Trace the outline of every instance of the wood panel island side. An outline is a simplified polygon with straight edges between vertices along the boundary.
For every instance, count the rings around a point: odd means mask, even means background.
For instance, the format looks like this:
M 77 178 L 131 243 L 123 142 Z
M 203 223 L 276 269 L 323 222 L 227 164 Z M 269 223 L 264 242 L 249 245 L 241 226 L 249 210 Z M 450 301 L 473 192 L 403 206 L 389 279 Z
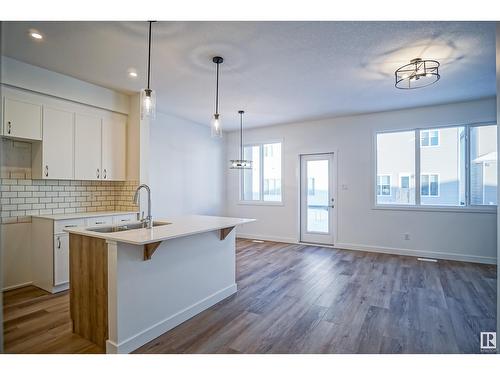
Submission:
M 157 223 L 169 223 L 148 229 L 119 230 L 115 227 L 83 228 L 68 228 L 70 239 L 70 306 L 74 332 L 104 348 L 107 353 L 129 353 L 236 292 L 235 271 L 235 227 L 255 220 L 248 219 L 195 215 L 166 220 L 160 219 Z

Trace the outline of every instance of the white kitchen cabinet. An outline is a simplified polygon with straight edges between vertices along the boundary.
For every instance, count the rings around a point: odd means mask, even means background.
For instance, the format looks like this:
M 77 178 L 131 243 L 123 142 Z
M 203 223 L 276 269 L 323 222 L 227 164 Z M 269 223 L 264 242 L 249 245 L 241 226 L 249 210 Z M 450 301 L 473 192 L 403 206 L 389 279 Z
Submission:
M 126 125 L 127 127 L 126 117 L 117 115 L 115 116 L 103 118 L 102 127 L 102 179 L 107 180 L 126 180 Z
M 56 234 L 54 238 L 54 285 L 57 286 L 69 283 L 69 236 L 68 232 L 63 234 Z
M 63 230 L 72 227 L 85 226 L 92 226 L 116 223 L 123 224 L 122 220 L 128 219 L 137 220 L 137 214 L 128 212 L 120 213 L 119 212 L 101 213 L 95 213 L 37 216 L 32 216 L 32 229 L 31 233 L 32 247 L 32 260 L 33 284 L 51 293 L 56 293 L 65 290 L 69 288 L 69 234 Z
M 101 180 L 102 176 L 101 169 L 102 155 L 101 148 L 101 125 L 102 119 L 98 117 L 84 114 L 76 113 L 75 118 L 75 180 Z
M 41 140 L 42 136 L 42 105 L 5 96 L 4 101 L 3 132 L 4 136 L 18 139 L 33 140 Z
M 74 113 L 67 111 L 44 106 L 43 111 L 43 133 L 42 142 L 37 142 L 32 145 L 32 156 L 33 160 L 32 167 L 32 173 L 34 178 L 47 179 L 74 179 Z

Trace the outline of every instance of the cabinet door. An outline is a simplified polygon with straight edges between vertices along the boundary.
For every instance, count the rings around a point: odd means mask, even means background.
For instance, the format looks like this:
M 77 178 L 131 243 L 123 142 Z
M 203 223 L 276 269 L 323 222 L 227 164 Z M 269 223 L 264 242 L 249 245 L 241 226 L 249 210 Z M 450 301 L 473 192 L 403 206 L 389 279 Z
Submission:
M 126 119 L 122 117 L 116 117 L 103 119 L 102 130 L 102 178 L 109 180 L 125 180 L 126 176 Z
M 54 236 L 54 284 L 55 286 L 69 282 L 69 234 L 61 234 Z
M 80 114 L 75 114 L 75 180 L 101 180 L 101 119 L 98 117 Z
M 44 107 L 43 112 L 43 141 L 42 145 L 43 149 L 42 156 L 42 178 L 47 179 L 72 179 L 74 176 L 73 166 L 74 156 L 74 113 L 52 108 Z
M 4 98 L 4 135 L 16 138 L 34 140 L 41 140 L 42 136 L 42 106 L 37 104 L 30 103 L 6 97 Z

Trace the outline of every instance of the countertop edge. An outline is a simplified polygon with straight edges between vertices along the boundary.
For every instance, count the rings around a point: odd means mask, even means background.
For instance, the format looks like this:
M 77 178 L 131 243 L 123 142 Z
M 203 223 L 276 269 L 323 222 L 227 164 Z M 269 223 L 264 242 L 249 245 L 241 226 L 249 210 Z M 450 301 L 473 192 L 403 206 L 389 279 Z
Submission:
M 96 232 L 91 232 L 85 229 L 73 228 L 67 228 L 63 231 L 73 234 L 98 238 L 111 242 L 124 243 L 139 246 L 157 242 L 161 242 L 177 238 L 185 237 L 189 236 L 218 230 L 233 226 L 234 227 L 256 221 L 256 219 L 238 218 L 233 218 L 227 217 L 226 219 L 234 219 L 234 222 L 230 222 L 225 224 L 213 225 L 208 225 L 204 228 L 200 228 L 195 230 L 183 230 L 171 235 L 162 236 L 142 241 L 135 241 L 127 239 L 117 238 L 113 235 Z M 166 220 L 161 218 L 157 220 L 160 221 L 175 222 L 170 225 L 174 225 L 176 220 Z M 149 230 L 147 229 L 134 229 L 138 231 Z

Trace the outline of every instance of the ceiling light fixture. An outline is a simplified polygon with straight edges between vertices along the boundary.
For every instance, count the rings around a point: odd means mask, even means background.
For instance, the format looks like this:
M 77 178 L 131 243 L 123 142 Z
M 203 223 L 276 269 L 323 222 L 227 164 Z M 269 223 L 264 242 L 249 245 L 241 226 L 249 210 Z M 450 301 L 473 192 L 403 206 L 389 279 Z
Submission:
M 220 138 L 222 135 L 221 123 L 219 111 L 219 65 L 223 63 L 224 59 L 219 56 L 215 56 L 212 60 L 216 65 L 216 91 L 215 112 L 211 124 L 211 133 L 212 137 Z
M 396 70 L 395 75 L 395 81 L 396 79 L 395 87 L 399 89 L 412 89 L 421 88 L 432 84 L 436 82 L 440 79 L 439 69 L 440 63 L 435 60 L 424 60 L 420 58 L 415 58 L 410 61 L 410 63 L 403 66 Z
M 129 76 L 133 78 L 137 78 L 138 76 L 138 74 L 135 69 L 129 69 L 128 74 Z
M 43 39 L 43 35 L 39 32 L 37 30 L 31 29 L 30 31 L 29 29 L 29 34 L 32 38 L 37 40 L 41 40 Z
M 148 56 L 147 79 L 147 88 L 141 91 L 141 119 L 149 118 L 150 119 L 155 119 L 156 105 L 156 93 L 150 87 L 151 65 L 151 53 L 152 31 L 152 23 L 157 21 L 149 21 L 148 48 Z
M 243 149 L 244 151 L 243 146 L 242 125 L 243 121 L 242 120 L 244 112 L 243 110 L 239 110 L 238 112 L 240 116 L 240 159 L 233 160 L 229 160 L 231 164 L 230 169 L 252 169 L 252 161 L 250 160 L 244 160 Z

